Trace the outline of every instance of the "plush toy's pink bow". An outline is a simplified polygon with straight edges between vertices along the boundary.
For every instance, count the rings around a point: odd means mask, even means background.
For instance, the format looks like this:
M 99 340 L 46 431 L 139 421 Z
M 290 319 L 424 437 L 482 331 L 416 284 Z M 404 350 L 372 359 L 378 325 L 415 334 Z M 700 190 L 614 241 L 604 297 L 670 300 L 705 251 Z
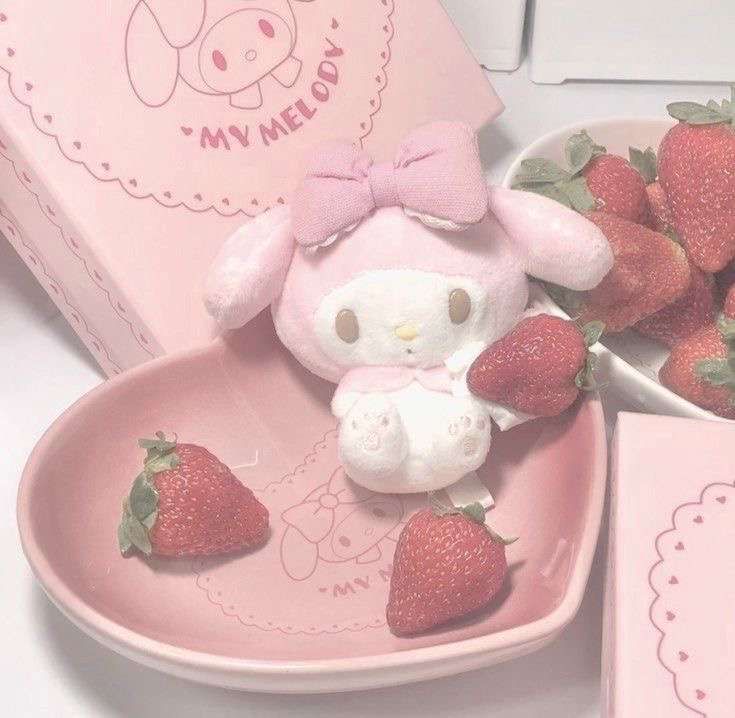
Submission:
M 377 208 L 396 205 L 424 220 L 441 220 L 440 226 L 445 229 L 461 230 L 482 220 L 488 210 L 487 187 L 483 176 L 475 132 L 470 126 L 455 122 L 436 122 L 421 127 L 409 134 L 401 144 L 393 162 L 375 163 L 369 154 L 351 144 L 334 144 L 322 147 L 312 158 L 305 178 L 292 197 L 292 224 L 296 241 L 303 246 L 323 245 L 341 231 L 348 230 Z
M 372 492 L 347 482 L 343 469 L 338 469 L 331 477 L 329 483 L 319 487 L 314 491 L 301 503 L 291 507 L 282 514 L 282 518 L 286 524 L 294 527 L 311 543 L 318 543 L 327 537 L 333 528 L 336 508 L 342 505 L 358 504 L 363 502 L 374 495 Z

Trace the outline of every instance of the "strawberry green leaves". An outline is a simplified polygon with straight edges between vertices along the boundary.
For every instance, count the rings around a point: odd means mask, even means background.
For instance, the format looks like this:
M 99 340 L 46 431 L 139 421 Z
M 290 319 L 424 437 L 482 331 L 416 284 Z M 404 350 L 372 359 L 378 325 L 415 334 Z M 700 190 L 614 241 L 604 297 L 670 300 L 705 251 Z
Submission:
M 460 515 L 464 516 L 471 521 L 484 527 L 490 535 L 494 541 L 505 546 L 512 545 L 519 537 L 508 538 L 504 537 L 492 529 L 485 521 L 486 513 L 486 509 L 480 502 L 476 502 L 460 507 L 444 504 L 438 497 L 436 492 L 429 492 L 428 496 L 430 505 L 433 512 L 438 516 Z
M 598 356 L 590 350 L 601 338 L 605 330 L 605 324 L 601 321 L 596 320 L 586 323 L 581 329 L 585 344 L 588 350 L 585 359 L 585 364 L 575 377 L 575 385 L 582 391 L 593 391 L 597 389 L 598 385 L 594 375 L 598 360 Z
M 654 183 L 658 177 L 657 158 L 655 150 L 650 146 L 644 151 L 634 147 L 629 147 L 629 157 L 631 165 L 641 174 L 647 186 L 648 185 Z
M 565 146 L 565 156 L 570 168 L 571 173 L 575 175 L 583 170 L 593 158 L 607 152 L 606 148 L 594 142 L 586 130 L 582 131 L 570 137 Z
M 118 527 L 118 542 L 121 553 L 126 557 L 136 549 L 148 556 L 152 551 L 149 532 L 155 523 L 158 509 L 159 495 L 151 478 L 156 474 L 174 468 L 179 464 L 179 456 L 175 453 L 176 441 L 168 441 L 162 433 L 158 432 L 155 439 L 141 439 L 138 443 L 141 448 L 146 449 L 146 455 L 143 470 L 136 478 L 127 497 L 124 501 L 121 521 Z
M 723 315 L 719 318 L 717 326 L 728 349 L 728 356 L 720 358 L 704 359 L 696 362 L 695 371 L 699 378 L 716 387 L 723 387 L 731 391 L 730 403 L 735 407 L 735 319 L 729 319 Z
M 565 156 L 570 169 L 565 170 L 553 162 L 543 158 L 524 159 L 512 185 L 513 189 L 520 189 L 545 196 L 580 212 L 590 211 L 596 207 L 596 202 L 589 190 L 586 181 L 580 174 L 593 158 L 606 152 L 605 148 L 595 143 L 585 129 L 569 138 L 565 146 Z
M 730 124 L 735 123 L 735 86 L 732 86 L 730 99 L 723 99 L 721 103 L 711 100 L 705 105 L 693 102 L 675 102 L 667 105 L 667 110 L 673 118 L 692 125 L 703 125 L 723 123 Z

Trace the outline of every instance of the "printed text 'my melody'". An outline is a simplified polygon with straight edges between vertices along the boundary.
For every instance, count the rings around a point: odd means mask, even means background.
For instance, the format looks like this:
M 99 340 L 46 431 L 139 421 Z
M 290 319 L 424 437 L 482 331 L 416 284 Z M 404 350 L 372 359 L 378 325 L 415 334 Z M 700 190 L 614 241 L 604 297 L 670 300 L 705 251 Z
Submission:
M 199 139 L 201 149 L 222 149 L 228 151 L 235 149 L 248 148 L 257 143 L 267 147 L 271 145 L 279 139 L 296 131 L 317 114 L 319 105 L 328 102 L 332 95 L 332 89 L 339 83 L 339 70 L 335 61 L 344 55 L 344 50 L 326 37 L 327 46 L 324 51 L 324 57 L 317 66 L 314 79 L 308 86 L 308 95 L 301 97 L 267 120 L 252 126 L 247 124 L 212 129 L 206 126 L 201 129 Z

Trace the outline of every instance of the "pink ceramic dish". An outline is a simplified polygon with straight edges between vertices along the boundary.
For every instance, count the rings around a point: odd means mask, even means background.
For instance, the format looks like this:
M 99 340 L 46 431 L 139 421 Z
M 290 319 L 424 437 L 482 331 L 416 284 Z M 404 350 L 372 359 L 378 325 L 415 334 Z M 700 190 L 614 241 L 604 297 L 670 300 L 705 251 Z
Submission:
M 336 455 L 333 419 L 327 406 L 332 387 L 304 371 L 277 342 L 269 316 L 263 315 L 244 330 L 203 349 L 153 361 L 99 387 L 66 412 L 43 437 L 28 462 L 19 491 L 18 518 L 25 554 L 52 601 L 80 628 L 111 649 L 143 664 L 187 678 L 232 688 L 276 692 L 344 691 L 418 681 L 485 666 L 532 652 L 554 639 L 575 615 L 585 588 L 600 526 L 606 479 L 606 439 L 599 399 L 589 398 L 561 419 L 537 421 L 497 437 L 481 476 L 496 497 L 491 519 L 497 530 L 522 537 L 508 551 L 511 574 L 508 589 L 488 610 L 452 627 L 413 639 L 396 639 L 385 626 L 384 612 L 395 540 L 404 521 L 423 499 L 370 494 L 355 488 L 342 474 Z M 159 429 L 208 447 L 233 468 L 270 509 L 272 536 L 260 551 L 219 560 L 171 562 L 121 558 L 114 538 L 122 499 L 141 463 L 135 440 Z

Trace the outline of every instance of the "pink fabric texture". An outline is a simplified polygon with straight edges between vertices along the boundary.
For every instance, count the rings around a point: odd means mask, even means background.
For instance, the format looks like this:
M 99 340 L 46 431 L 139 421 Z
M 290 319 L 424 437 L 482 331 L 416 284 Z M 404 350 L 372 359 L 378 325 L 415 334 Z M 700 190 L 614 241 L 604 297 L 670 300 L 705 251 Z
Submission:
M 376 209 L 395 206 L 402 207 L 416 214 L 439 219 L 453 224 L 459 229 L 480 222 L 487 212 L 487 195 L 475 133 L 470 126 L 455 122 L 436 122 L 421 127 L 410 133 L 400 146 L 393 162 L 375 164 L 369 154 L 348 143 L 323 145 L 315 154 L 303 181 L 294 194 L 292 201 L 292 219 L 295 240 L 304 247 L 323 244 L 336 234 L 354 226 Z
M 366 393 L 379 391 L 384 392 L 396 391 L 409 385 L 412 381 L 416 381 L 426 389 L 434 391 L 451 393 L 451 377 L 446 367 L 440 366 L 429 369 L 387 366 L 377 366 L 375 367 L 362 367 L 350 370 L 342 379 L 335 395 L 335 399 L 341 394 L 352 392 Z

